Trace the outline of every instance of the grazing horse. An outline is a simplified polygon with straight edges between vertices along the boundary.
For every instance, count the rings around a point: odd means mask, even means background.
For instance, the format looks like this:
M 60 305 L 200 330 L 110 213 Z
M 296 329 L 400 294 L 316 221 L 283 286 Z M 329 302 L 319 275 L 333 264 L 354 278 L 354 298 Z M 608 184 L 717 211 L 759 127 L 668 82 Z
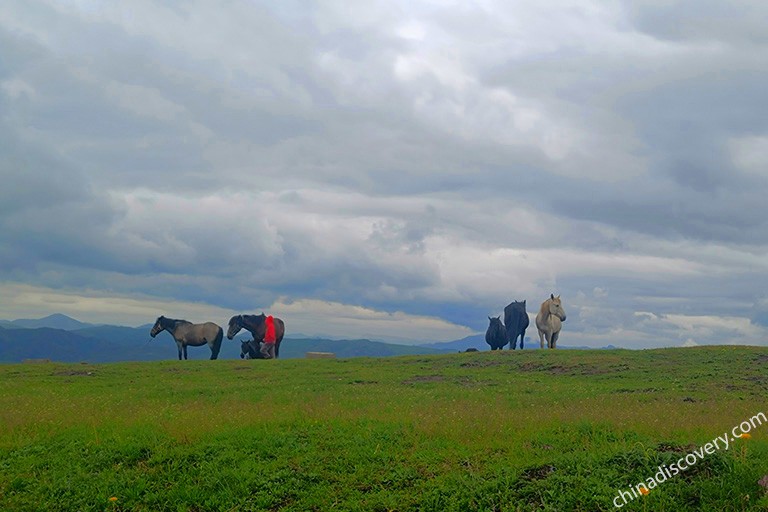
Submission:
M 266 328 L 266 317 L 263 312 L 259 315 L 237 315 L 232 317 L 229 321 L 227 335 L 227 339 L 232 339 L 241 329 L 245 329 L 253 335 L 254 340 L 254 344 L 261 343 L 264 339 Z M 275 358 L 279 357 L 279 348 L 285 332 L 285 326 L 283 321 L 278 318 L 274 318 L 275 335 L 276 339 L 275 344 Z M 241 345 L 241 357 L 245 356 Z
M 510 344 L 510 349 L 516 349 L 518 335 L 520 338 L 520 349 L 524 349 L 524 344 L 525 332 L 528 327 L 530 322 L 526 309 L 526 300 L 521 302 L 517 301 L 511 303 L 504 308 L 504 321 L 507 338 Z
M 494 318 L 488 317 L 490 323 L 485 336 L 486 343 L 487 343 L 491 346 L 491 350 L 501 350 L 507 342 L 507 338 L 504 325 L 501 323 L 500 316 Z
M 201 346 L 206 344 L 210 347 L 211 353 L 211 360 L 217 359 L 220 350 L 223 337 L 223 331 L 221 327 L 212 322 L 208 322 L 201 324 L 193 324 L 185 320 L 165 318 L 164 316 L 160 316 L 154 325 L 151 330 L 150 335 L 153 339 L 159 333 L 166 330 L 170 333 L 176 342 L 178 349 L 178 359 L 187 359 L 187 346 Z
M 541 348 L 544 348 L 546 340 L 548 348 L 555 349 L 559 335 L 562 326 L 562 322 L 566 320 L 566 314 L 562 306 L 560 296 L 555 297 L 552 293 L 550 298 L 543 302 L 539 312 L 536 317 L 536 324 L 540 338 Z

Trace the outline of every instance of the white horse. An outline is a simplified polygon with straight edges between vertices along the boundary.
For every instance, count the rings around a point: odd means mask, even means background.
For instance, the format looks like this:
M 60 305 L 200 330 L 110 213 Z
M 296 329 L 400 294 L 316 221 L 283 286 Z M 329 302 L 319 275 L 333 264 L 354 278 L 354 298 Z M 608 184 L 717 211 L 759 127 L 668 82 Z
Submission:
M 555 297 L 552 293 L 550 298 L 543 302 L 539 312 L 536 317 L 536 324 L 540 338 L 541 348 L 545 348 L 545 338 L 547 343 L 548 348 L 555 349 L 558 338 L 561 330 L 562 324 L 566 319 L 566 314 L 562 306 L 560 296 Z

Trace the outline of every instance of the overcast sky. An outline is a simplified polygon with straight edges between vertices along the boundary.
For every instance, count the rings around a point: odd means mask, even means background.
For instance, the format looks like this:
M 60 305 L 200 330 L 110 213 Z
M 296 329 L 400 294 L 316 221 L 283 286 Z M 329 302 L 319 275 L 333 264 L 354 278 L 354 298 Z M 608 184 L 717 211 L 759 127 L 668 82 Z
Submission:
M 289 333 L 443 342 L 486 330 L 489 315 L 499 315 L 509 301 L 526 299 L 531 316 L 550 293 L 560 294 L 567 313 L 560 344 L 638 348 L 700 344 L 768 344 L 768 3 L 761 1 L 398 1 L 62 1 L 4 0 L 0 12 L 0 318 L 38 317 L 59 311 L 84 321 L 133 325 L 151 323 L 159 315 L 225 324 L 231 314 L 267 312 L 283 317 Z

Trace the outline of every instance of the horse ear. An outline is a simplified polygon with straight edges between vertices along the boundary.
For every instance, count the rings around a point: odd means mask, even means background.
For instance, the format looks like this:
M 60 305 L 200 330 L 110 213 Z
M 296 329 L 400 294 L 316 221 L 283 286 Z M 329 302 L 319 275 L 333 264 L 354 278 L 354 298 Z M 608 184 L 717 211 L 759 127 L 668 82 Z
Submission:
M 550 297 L 553 301 L 555 298 L 553 294 L 551 294 Z
M 488 316 L 488 320 L 491 321 L 492 320 L 490 316 Z
M 562 295 L 558 295 L 557 298 L 559 300 L 561 296 Z

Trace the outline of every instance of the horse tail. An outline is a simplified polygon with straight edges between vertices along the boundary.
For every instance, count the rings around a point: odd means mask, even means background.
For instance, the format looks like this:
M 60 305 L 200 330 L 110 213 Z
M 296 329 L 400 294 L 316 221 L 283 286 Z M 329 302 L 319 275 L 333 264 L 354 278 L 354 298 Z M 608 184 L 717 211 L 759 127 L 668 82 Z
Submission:
M 213 341 L 213 344 L 211 348 L 212 353 L 211 355 L 211 359 L 217 359 L 219 354 L 223 338 L 223 329 L 219 326 L 217 326 L 217 332 L 215 337 Z
M 505 310 L 505 337 L 508 342 L 514 345 L 519 326 L 518 325 L 518 316 L 515 311 L 508 306 Z
M 280 346 L 285 333 L 285 324 L 283 320 L 278 318 L 275 318 L 276 341 L 275 346 L 275 358 L 279 358 Z

